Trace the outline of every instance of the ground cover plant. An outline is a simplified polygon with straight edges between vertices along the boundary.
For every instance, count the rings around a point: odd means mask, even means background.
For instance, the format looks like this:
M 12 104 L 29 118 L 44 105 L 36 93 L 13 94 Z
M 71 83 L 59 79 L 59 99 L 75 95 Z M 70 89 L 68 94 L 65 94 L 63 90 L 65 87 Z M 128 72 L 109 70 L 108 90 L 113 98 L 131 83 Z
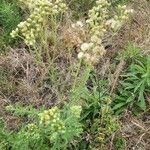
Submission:
M 20 7 L 18 7 L 15 0 L 11 1 L 9 1 L 1 0 L 0 3 L 1 1 L 0 8 L 0 28 L 1 26 L 0 30 L 0 34 L 1 38 L 0 36 L 1 46 L 1 52 L 5 52 L 7 50 L 7 46 L 11 44 L 12 43 L 14 44 L 15 43 L 13 39 L 11 37 L 10 39 L 10 34 L 13 28 L 17 27 L 16 26 L 21 20 L 22 13 Z
M 128 150 L 133 149 L 144 150 L 148 150 L 150 146 L 150 122 L 149 118 L 150 92 L 150 37 L 150 2 L 146 0 L 80 0 L 25 0 L 0 0 L 0 106 L 0 150 L 81 150 Z

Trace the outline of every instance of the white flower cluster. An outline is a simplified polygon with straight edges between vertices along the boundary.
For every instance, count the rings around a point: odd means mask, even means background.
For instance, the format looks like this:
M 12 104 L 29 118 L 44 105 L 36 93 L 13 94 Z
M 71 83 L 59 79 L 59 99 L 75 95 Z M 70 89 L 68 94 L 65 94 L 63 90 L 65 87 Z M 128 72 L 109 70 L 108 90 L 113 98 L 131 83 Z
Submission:
M 74 105 L 76 106 L 71 106 L 70 108 L 71 112 L 75 117 L 80 118 L 81 113 L 82 109 L 82 108 L 83 107 L 79 106 Z
M 89 19 L 86 20 L 87 25 L 89 26 L 90 32 L 92 35 L 99 36 L 103 36 L 106 31 L 105 26 L 105 22 L 106 20 L 109 16 L 109 12 L 108 8 L 110 5 L 111 4 L 106 1 L 108 0 L 97 0 L 96 2 L 96 6 L 95 6 L 90 10 L 89 11 Z
M 56 107 L 51 108 L 53 109 L 46 110 L 42 113 L 39 114 L 40 120 L 40 124 L 47 126 L 50 126 L 51 127 L 51 131 L 54 133 L 59 133 L 57 132 L 62 133 L 66 132 L 65 131 L 65 127 L 64 123 L 60 118 L 60 112 L 58 108 Z
M 103 45 L 102 47 L 102 42 L 101 40 L 104 35 L 106 31 L 105 25 L 105 21 L 108 17 L 108 8 L 110 4 L 105 0 L 97 0 L 96 2 L 96 6 L 95 6 L 90 10 L 89 11 L 89 19 L 86 20 L 86 22 L 89 28 L 89 32 L 90 36 L 89 42 L 85 43 L 84 42 L 81 46 L 81 50 L 78 55 L 79 60 L 80 59 L 82 58 L 87 62 L 91 62 L 89 63 L 95 64 L 99 59 L 105 52 Z
M 72 28 L 81 28 L 85 25 L 80 21 L 75 22 L 77 23 L 72 24 Z
M 26 21 L 19 23 L 16 29 L 11 32 L 11 35 L 13 38 L 20 35 L 24 38 L 26 44 L 29 45 L 33 46 L 35 44 L 36 40 L 38 37 L 40 32 L 42 31 L 43 25 L 47 18 L 47 16 L 52 15 L 56 15 L 61 12 L 64 12 L 67 8 L 66 4 L 61 1 L 63 0 L 54 0 L 56 1 L 50 0 L 38 0 L 34 1 L 32 0 L 28 0 L 24 2 L 31 10 L 31 13 L 29 17 Z M 19 0 L 21 1 L 23 0 Z
M 81 50 L 78 54 L 78 58 L 80 59 L 82 58 L 87 62 L 91 62 L 89 63 L 95 64 L 97 61 L 98 63 L 99 57 L 103 55 L 105 51 L 103 46 L 101 44 L 93 43 L 95 42 L 90 42 L 88 43 L 83 43 L 81 46 Z
M 118 5 L 117 9 L 118 11 L 118 15 L 116 15 L 112 18 L 106 21 L 106 26 L 107 26 L 113 30 L 114 30 L 114 31 L 119 29 L 122 25 L 124 21 L 126 21 L 129 17 L 130 14 L 133 13 L 133 9 L 128 9 L 126 5 L 120 6 L 122 5 Z
M 31 123 L 32 124 L 28 124 L 28 126 L 27 126 L 29 131 L 31 131 L 31 132 L 35 130 L 36 128 L 37 130 L 37 126 L 35 124 Z
M 118 8 L 119 16 L 115 15 L 114 18 L 112 18 L 110 19 L 111 14 L 110 16 L 109 6 L 112 5 L 106 0 L 97 0 L 96 2 L 96 6 L 95 6 L 90 10 L 89 11 L 89 19 L 86 20 L 86 23 L 89 29 L 89 31 L 90 39 L 86 42 L 81 44 L 81 50 L 78 54 L 78 58 L 80 59 L 84 59 L 87 62 L 93 64 L 97 63 L 100 57 L 101 57 L 105 54 L 105 50 L 103 44 L 102 45 L 102 40 L 104 36 L 110 28 L 114 29 L 118 29 L 126 19 L 128 19 L 129 14 L 133 11 L 132 10 L 128 10 L 126 6 L 120 6 L 119 4 Z

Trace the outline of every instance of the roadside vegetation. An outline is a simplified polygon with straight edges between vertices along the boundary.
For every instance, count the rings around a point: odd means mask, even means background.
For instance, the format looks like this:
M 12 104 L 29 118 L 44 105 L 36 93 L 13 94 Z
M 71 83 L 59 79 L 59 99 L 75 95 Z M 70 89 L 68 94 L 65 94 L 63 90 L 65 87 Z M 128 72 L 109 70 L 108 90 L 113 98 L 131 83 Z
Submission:
M 61 0 L 0 0 L 0 108 L 0 150 L 132 150 L 149 150 L 150 144 L 150 43 L 150 2 L 146 0 Z

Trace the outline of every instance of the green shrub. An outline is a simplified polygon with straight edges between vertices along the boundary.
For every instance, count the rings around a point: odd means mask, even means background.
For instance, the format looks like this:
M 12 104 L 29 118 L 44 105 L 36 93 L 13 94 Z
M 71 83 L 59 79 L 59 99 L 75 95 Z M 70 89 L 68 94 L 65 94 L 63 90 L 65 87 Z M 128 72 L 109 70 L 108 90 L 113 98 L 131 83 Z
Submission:
M 145 59 L 145 56 L 140 59 L 138 59 L 133 63 L 129 66 L 125 74 L 122 76 L 121 87 L 118 88 L 118 93 L 115 98 L 114 108 L 112 108 L 116 111 L 121 112 L 125 109 L 130 108 L 128 109 L 133 109 L 135 106 L 145 111 L 146 109 L 146 95 L 150 90 L 150 56 L 147 56 Z
M 0 143 L 1 148 L 3 145 L 12 149 L 13 150 L 42 150 L 40 149 L 46 150 L 50 149 L 53 150 L 57 150 L 66 149 L 78 138 L 80 138 L 80 134 L 82 133 L 82 126 L 79 121 L 80 119 L 81 107 L 79 106 L 70 106 L 66 107 L 62 110 L 61 110 L 56 107 L 50 108 L 52 109 L 42 111 L 35 117 L 33 117 L 37 114 L 35 109 L 27 109 L 23 108 L 23 110 L 18 110 L 22 108 L 21 107 L 13 108 L 13 106 L 7 106 L 7 110 L 12 111 L 16 114 L 22 115 L 27 114 L 31 116 L 29 117 L 32 117 L 32 123 L 27 124 L 26 126 L 21 128 L 19 132 L 17 133 L 12 132 L 9 136 L 8 138 L 7 133 L 8 132 L 0 132 L 0 138 L 1 136 Z M 7 136 L 7 141 L 6 139 Z
M 9 149 L 9 143 L 8 145 L 9 141 L 9 138 L 11 134 L 11 133 L 6 131 L 5 128 L 3 120 L 0 118 L 0 150 L 5 150 Z
M 15 28 L 20 21 L 21 21 L 22 17 L 20 9 L 17 5 L 17 2 L 14 0 L 10 1 L 6 0 L 0 0 L 0 28 L 1 26 L 0 35 L 1 49 L 0 51 L 5 50 L 5 45 L 13 44 L 14 40 L 12 40 L 10 36 L 10 32 L 14 29 L 15 29 Z
M 141 57 L 141 49 L 134 45 L 136 44 L 129 42 L 125 48 L 125 50 L 119 54 L 119 59 L 123 59 L 127 61 L 128 63 L 128 65 L 135 61 L 137 59 Z
M 89 148 L 93 149 L 97 146 L 102 149 L 104 145 L 107 145 L 107 142 L 112 135 L 114 133 L 119 129 L 119 125 L 117 117 L 114 116 L 111 107 L 111 99 L 108 92 L 107 85 L 108 85 L 106 81 L 100 80 L 100 81 L 96 79 L 92 79 L 92 87 L 81 92 L 83 93 L 81 97 L 81 98 L 84 103 L 83 104 L 83 109 L 81 117 L 82 121 L 84 125 L 84 133 L 88 133 L 91 137 L 92 139 L 92 143 L 89 143 L 89 146 L 85 148 L 87 149 Z M 86 141 L 82 141 L 80 146 L 84 147 L 83 146 L 85 142 Z
M 126 142 L 126 140 L 122 137 L 117 137 L 114 142 L 114 144 L 115 150 L 125 150 Z

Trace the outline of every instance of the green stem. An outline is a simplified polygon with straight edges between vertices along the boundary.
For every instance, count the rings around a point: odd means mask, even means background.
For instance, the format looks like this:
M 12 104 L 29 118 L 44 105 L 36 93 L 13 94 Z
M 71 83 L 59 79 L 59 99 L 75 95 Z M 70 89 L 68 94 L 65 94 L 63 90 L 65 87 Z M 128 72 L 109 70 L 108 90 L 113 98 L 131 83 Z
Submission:
M 80 61 L 78 65 L 77 71 L 75 75 L 75 78 L 72 89 L 74 90 L 76 86 L 78 75 L 80 71 L 82 60 L 81 58 Z

